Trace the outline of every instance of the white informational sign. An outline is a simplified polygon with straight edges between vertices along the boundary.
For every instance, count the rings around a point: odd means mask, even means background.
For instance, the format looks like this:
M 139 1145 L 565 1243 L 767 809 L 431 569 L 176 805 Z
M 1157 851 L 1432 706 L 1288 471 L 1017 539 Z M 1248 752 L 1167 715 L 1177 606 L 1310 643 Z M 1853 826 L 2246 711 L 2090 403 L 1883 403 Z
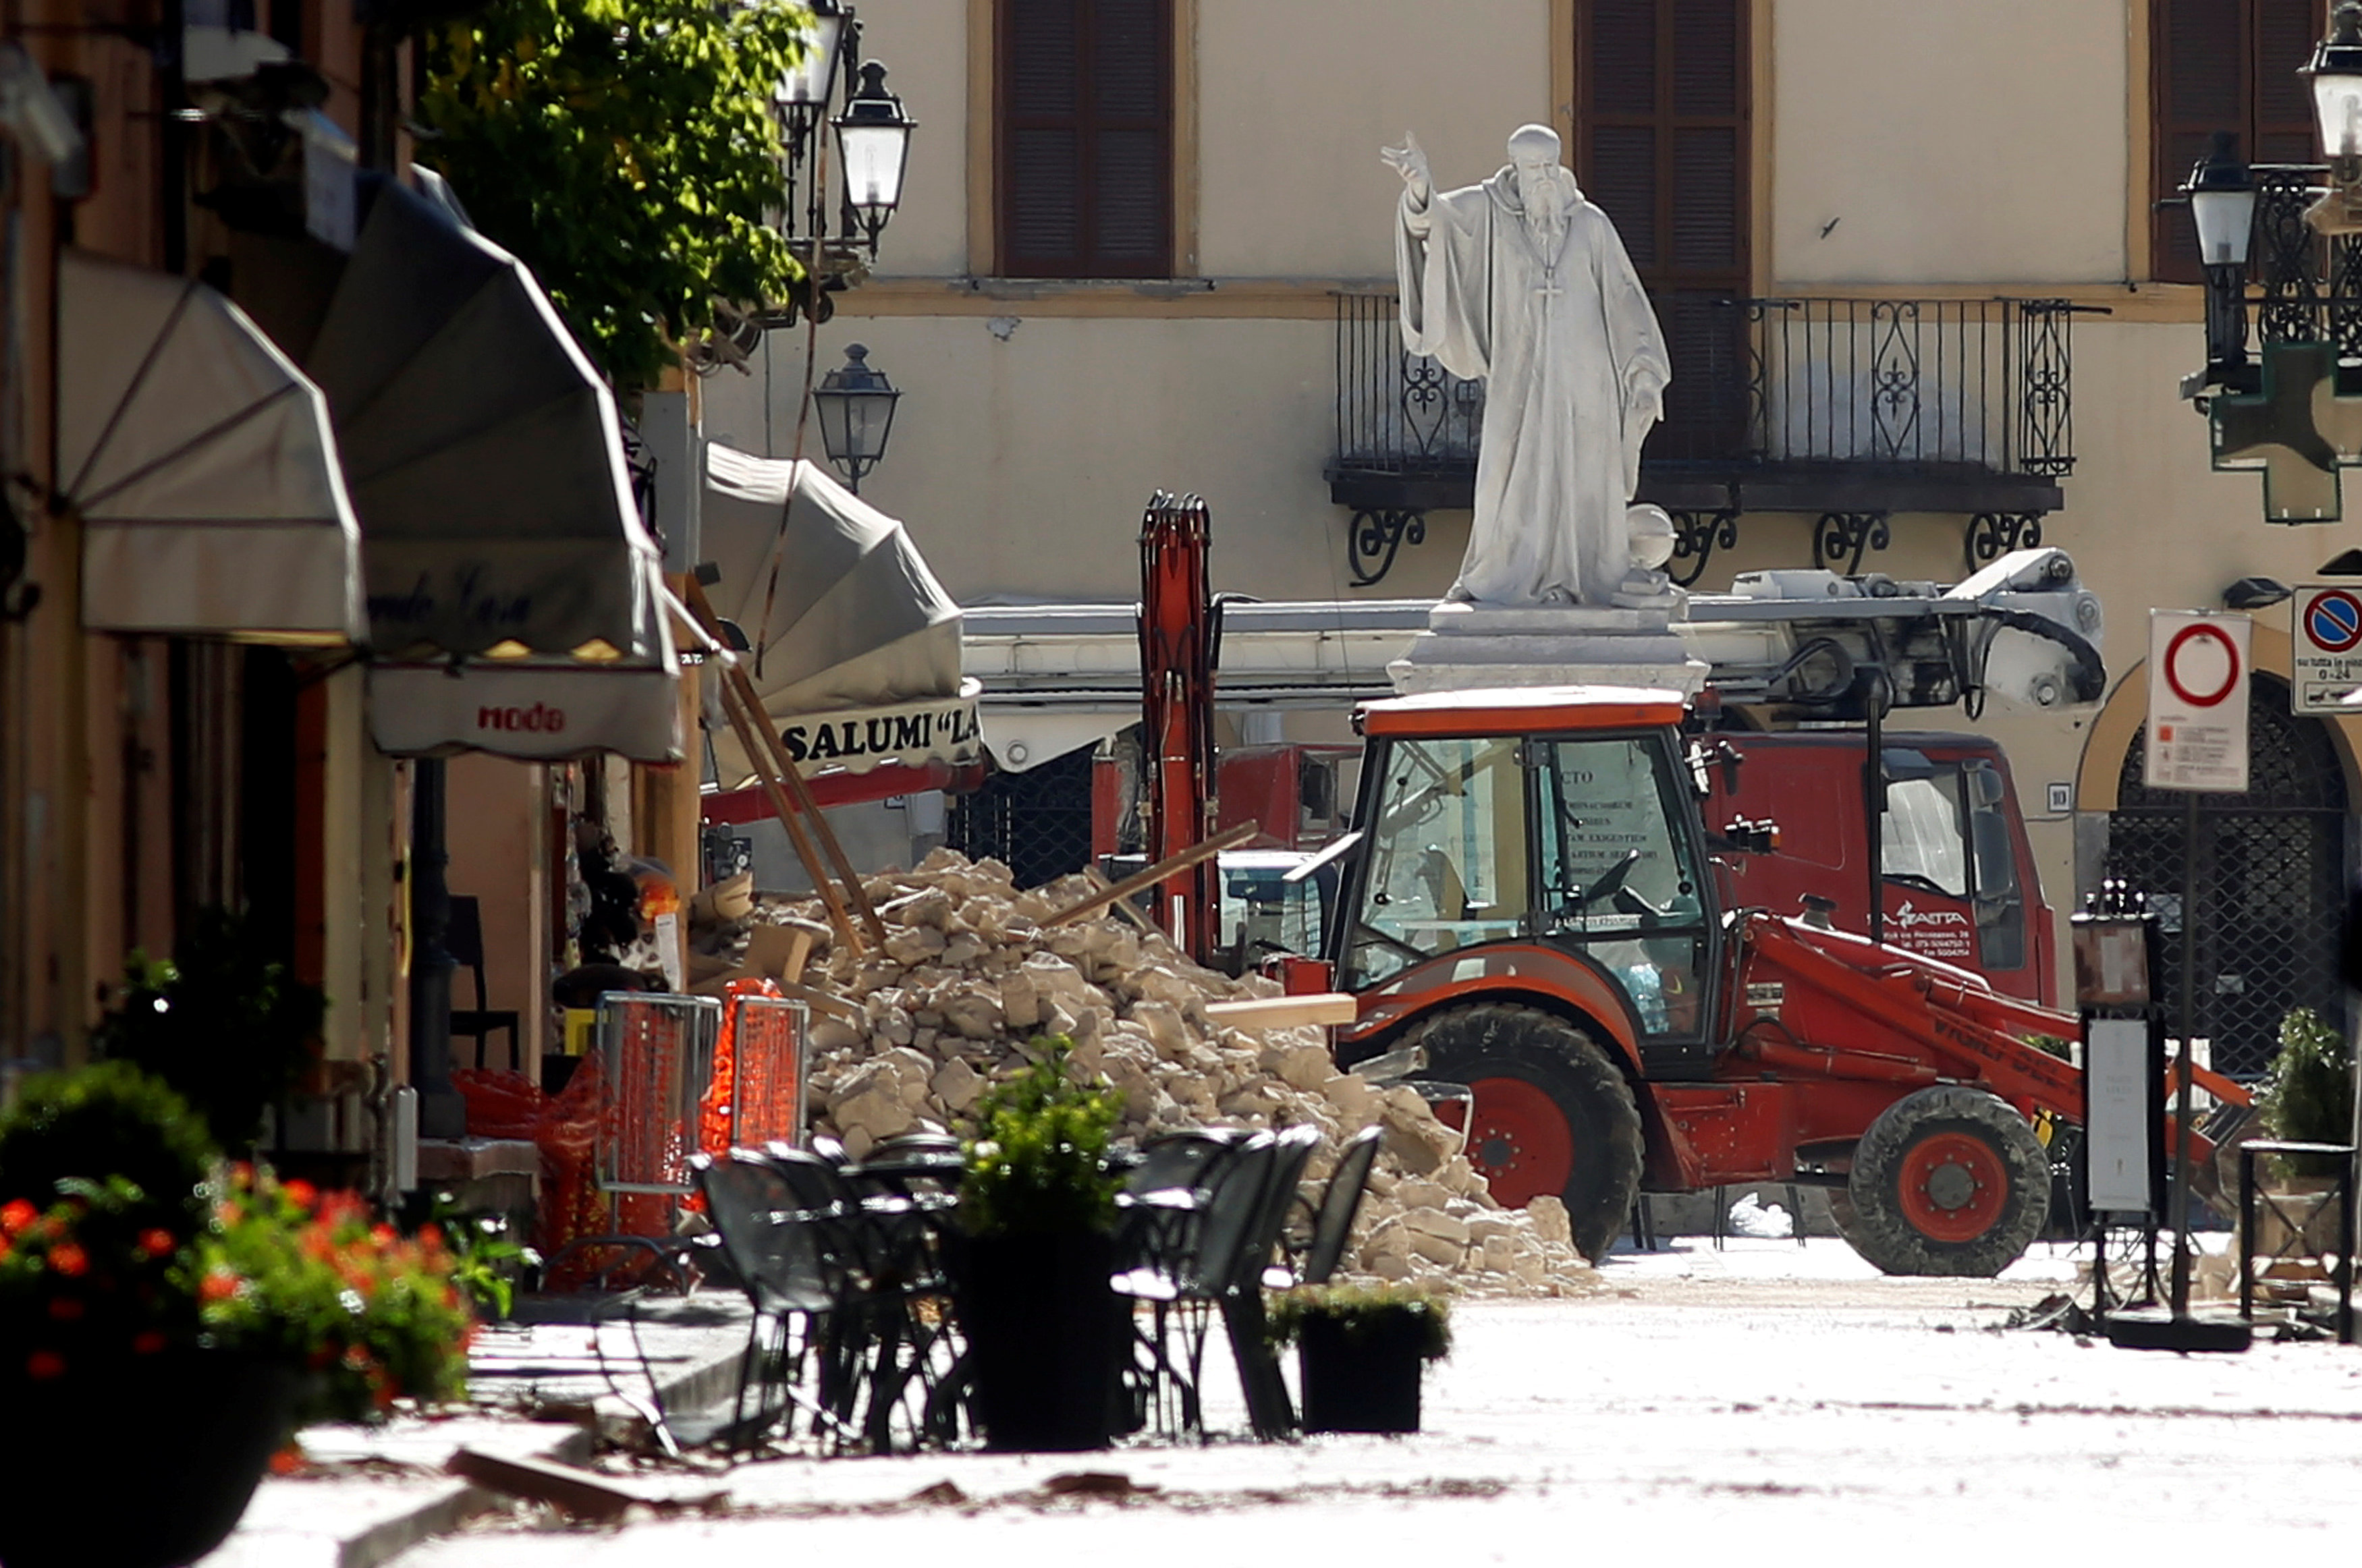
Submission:
M 2298 586 L 2292 596 L 2292 662 L 2290 688 L 2292 712 L 2300 714 L 2353 712 L 2342 704 L 2347 695 L 2362 690 L 2362 579 L 2350 585 L 2319 583 Z
M 2151 611 L 2145 781 L 2151 789 L 2239 793 L 2248 788 L 2248 692 L 2250 620 L 2246 614 Z
M 2085 1146 L 2090 1208 L 2096 1212 L 2147 1213 L 2151 1206 L 2154 1126 L 2151 1118 L 2149 1022 L 2139 1019 L 2092 1018 L 2088 1022 L 2085 1047 L 2085 1083 L 2088 1100 Z

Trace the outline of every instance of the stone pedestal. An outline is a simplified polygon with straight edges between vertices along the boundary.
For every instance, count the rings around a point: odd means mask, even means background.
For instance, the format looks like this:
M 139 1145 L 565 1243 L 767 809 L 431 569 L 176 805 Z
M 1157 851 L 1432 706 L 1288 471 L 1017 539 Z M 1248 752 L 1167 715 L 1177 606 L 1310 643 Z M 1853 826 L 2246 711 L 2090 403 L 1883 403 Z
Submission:
M 1563 605 L 1503 606 L 1446 602 L 1429 613 L 1429 630 L 1417 635 L 1408 655 L 1387 666 L 1396 690 L 1400 694 L 1481 689 L 1573 685 L 1599 685 L 1671 690 L 1693 698 L 1702 687 L 1711 667 L 1690 656 L 1672 624 L 1687 608 L 1678 600 L 1660 607 L 1632 608 Z

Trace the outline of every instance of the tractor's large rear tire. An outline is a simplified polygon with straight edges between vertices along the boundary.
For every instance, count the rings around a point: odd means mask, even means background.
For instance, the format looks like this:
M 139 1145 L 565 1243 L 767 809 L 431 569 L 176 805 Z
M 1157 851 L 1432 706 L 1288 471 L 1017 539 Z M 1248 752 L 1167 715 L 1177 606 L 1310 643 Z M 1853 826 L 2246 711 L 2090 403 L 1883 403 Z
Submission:
M 1537 1008 L 1507 1003 L 1481 1003 L 1443 1012 L 1420 1026 L 1407 1042 L 1426 1047 L 1431 1077 L 1469 1086 L 1473 1092 L 1467 1155 L 1505 1207 L 1522 1207 L 1538 1195 L 1555 1195 L 1566 1204 L 1575 1247 L 1593 1263 L 1606 1256 L 1627 1220 L 1641 1176 L 1645 1139 L 1630 1084 L 1598 1044 L 1580 1028 Z
M 1891 1106 L 1874 1121 L 1858 1143 L 1843 1202 L 1831 1205 L 1839 1231 L 1864 1258 L 1889 1275 L 1991 1277 L 2020 1257 L 2046 1223 L 2052 1194 L 2048 1154 L 2028 1123 L 2004 1102 L 1982 1089 L 1949 1085 L 1923 1088 Z

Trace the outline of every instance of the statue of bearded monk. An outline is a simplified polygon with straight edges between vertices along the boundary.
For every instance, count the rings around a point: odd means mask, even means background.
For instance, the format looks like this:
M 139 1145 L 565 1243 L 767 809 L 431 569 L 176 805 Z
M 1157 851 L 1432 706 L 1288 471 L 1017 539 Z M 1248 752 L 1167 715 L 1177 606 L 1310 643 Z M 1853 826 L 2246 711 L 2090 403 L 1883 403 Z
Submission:
M 1509 165 L 1479 184 L 1439 193 L 1415 137 L 1382 155 L 1404 178 L 1396 237 L 1401 327 L 1406 349 L 1432 356 L 1451 374 L 1487 384 L 1470 541 L 1450 598 L 1497 605 L 1644 603 L 1662 600 L 1663 576 L 1634 565 L 1627 512 L 1638 484 L 1641 444 L 1660 416 L 1671 372 L 1661 328 L 1613 225 L 1560 163 L 1561 138 L 1547 127 L 1528 124 L 1508 139 Z

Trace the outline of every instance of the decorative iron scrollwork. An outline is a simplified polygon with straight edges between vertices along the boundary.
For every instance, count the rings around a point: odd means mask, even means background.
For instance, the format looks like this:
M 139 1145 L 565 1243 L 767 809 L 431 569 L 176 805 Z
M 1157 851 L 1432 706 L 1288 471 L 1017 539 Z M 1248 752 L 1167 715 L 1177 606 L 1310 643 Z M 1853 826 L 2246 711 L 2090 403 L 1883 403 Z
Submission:
M 1970 518 L 1964 536 L 1968 565 L 1971 570 L 2014 550 L 2037 547 L 2043 541 L 2040 513 L 1979 513 Z
M 1884 551 L 1892 543 L 1887 513 L 1833 512 L 1821 513 L 1815 525 L 1814 543 L 1816 564 L 1834 569 L 1842 561 L 1844 575 L 1859 575 L 1866 550 Z
M 1356 512 L 1349 527 L 1352 587 L 1374 586 L 1388 574 L 1402 545 L 1421 546 L 1427 537 L 1423 513 L 1418 511 L 1373 508 Z
M 1667 570 L 1672 581 L 1685 589 L 1696 583 L 1706 569 L 1714 550 L 1735 548 L 1738 536 L 1738 520 L 1739 513 L 1732 508 L 1711 511 L 1675 511 L 1671 513 L 1676 531 L 1672 562 L 1691 562 L 1685 569 L 1669 563 Z

